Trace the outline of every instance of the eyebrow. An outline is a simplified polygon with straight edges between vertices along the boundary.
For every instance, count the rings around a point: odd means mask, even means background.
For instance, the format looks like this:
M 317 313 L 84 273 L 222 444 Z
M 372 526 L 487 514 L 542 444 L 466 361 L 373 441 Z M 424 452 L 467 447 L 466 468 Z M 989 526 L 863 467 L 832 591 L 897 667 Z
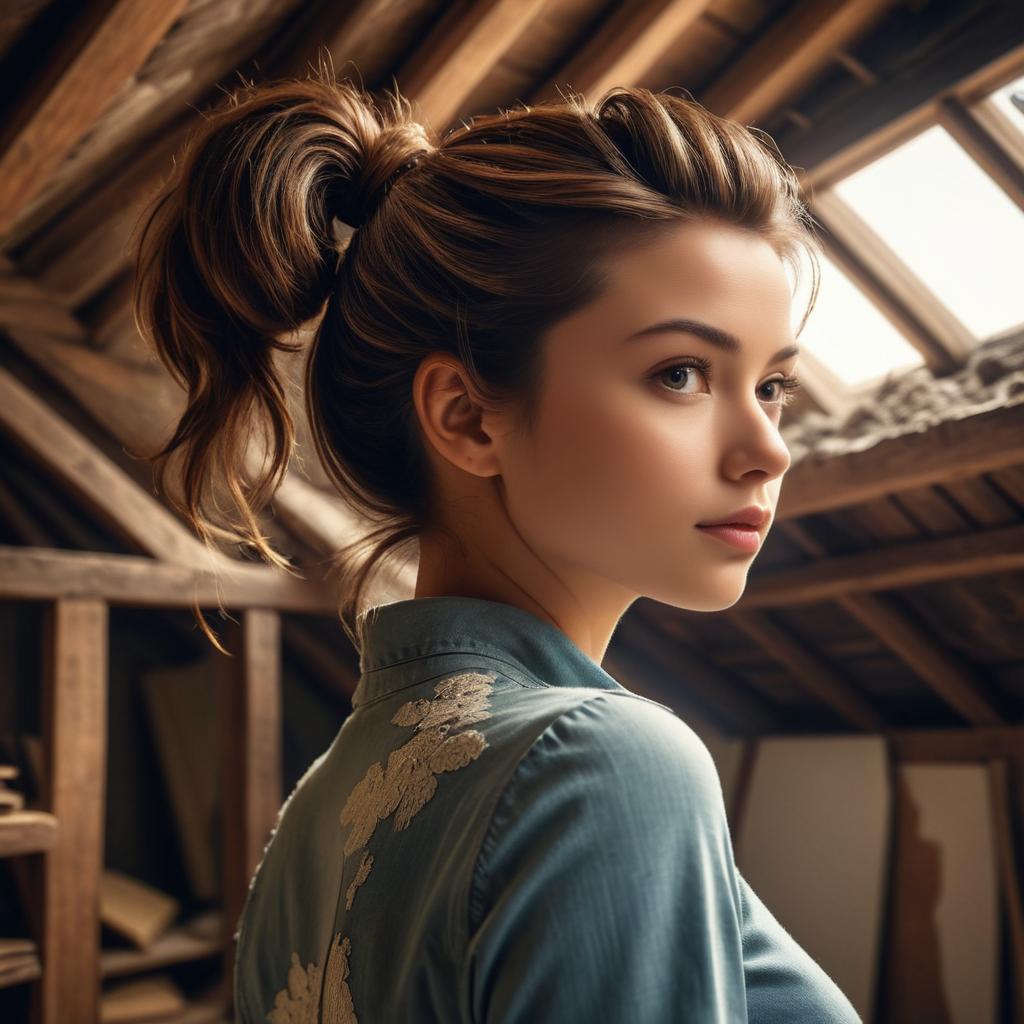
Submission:
M 647 327 L 630 335 L 624 340 L 628 341 L 649 335 L 673 331 L 696 335 L 716 347 L 731 354 L 737 354 L 743 349 L 740 341 L 733 335 L 719 328 L 692 319 L 670 319 Z M 777 351 L 768 361 L 768 365 L 788 359 L 799 354 L 800 348 L 796 345 L 791 345 Z

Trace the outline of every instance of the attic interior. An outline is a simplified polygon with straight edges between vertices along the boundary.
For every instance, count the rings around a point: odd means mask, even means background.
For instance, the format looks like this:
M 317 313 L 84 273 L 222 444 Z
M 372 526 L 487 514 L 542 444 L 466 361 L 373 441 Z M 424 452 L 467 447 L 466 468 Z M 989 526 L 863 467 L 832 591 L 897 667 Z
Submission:
M 137 333 L 131 314 L 130 233 L 195 122 L 237 83 L 299 75 L 326 50 L 339 77 L 354 72 L 371 92 L 397 85 L 439 135 L 473 115 L 556 98 L 565 86 L 593 97 L 620 83 L 687 92 L 710 110 L 766 132 L 798 173 L 827 254 L 819 302 L 802 335 L 801 393 L 786 411 L 782 431 L 792 457 L 772 529 L 736 606 L 709 615 L 639 599 L 618 627 L 603 667 L 630 689 L 669 705 L 705 740 L 719 770 L 738 862 L 786 927 L 840 984 L 866 1022 L 1024 1022 L 1024 286 L 1024 13 L 1018 3 L 923 0 L 635 0 L 480 0 L 450 4 L 426 0 L 167 0 L 160 4 L 23 0 L 0 13 L 0 54 L 11 99 L 0 119 L 0 435 L 0 744 L 0 1020 L 53 1022 L 230 1020 L 231 927 L 281 802 L 349 714 L 360 661 L 338 625 L 326 560 L 363 530 L 311 454 L 290 467 L 262 523 L 271 543 L 303 573 L 300 580 L 226 550 L 214 558 L 153 487 L 150 467 L 125 449 L 158 446 L 180 414 L 184 396 Z M 416 570 L 411 562 L 382 573 L 375 602 L 412 597 Z M 219 656 L 194 625 L 194 600 L 235 658 Z M 300 452 L 312 452 L 299 397 L 294 404 Z

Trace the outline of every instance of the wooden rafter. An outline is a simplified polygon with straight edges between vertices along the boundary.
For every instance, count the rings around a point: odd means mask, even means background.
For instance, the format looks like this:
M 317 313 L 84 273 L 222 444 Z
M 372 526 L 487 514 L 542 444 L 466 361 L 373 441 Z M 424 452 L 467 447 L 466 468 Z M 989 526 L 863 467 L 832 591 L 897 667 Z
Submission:
M 729 621 L 749 636 L 769 656 L 785 667 L 794 681 L 825 704 L 850 725 L 865 731 L 882 731 L 886 725 L 884 717 L 831 665 L 790 635 L 764 611 L 738 611 L 733 608 L 727 614 Z
M 414 102 L 420 121 L 442 134 L 476 88 L 512 45 L 529 27 L 544 6 L 544 0 L 480 0 L 472 5 L 453 5 L 395 77 L 402 92 Z
M 233 563 L 225 569 L 212 570 L 168 563 L 140 556 L 0 545 L 0 599 L 53 600 L 64 597 L 96 597 L 114 605 L 141 607 L 190 609 L 195 602 L 202 607 L 215 607 L 220 603 L 229 608 L 269 607 L 284 611 L 337 616 L 337 599 L 330 585 L 318 580 L 303 580 L 260 564 Z
M 804 0 L 782 17 L 776 25 L 759 36 L 753 46 L 698 98 L 712 112 L 746 123 L 758 122 L 795 97 L 827 66 L 837 52 L 854 46 L 894 7 L 894 0 Z
M 187 4 L 187 0 L 166 0 L 160 3 L 139 4 L 130 0 L 118 0 L 111 5 L 93 3 L 30 88 L 24 92 L 6 120 L 6 129 L 0 138 L 0 235 L 7 231 L 22 207 L 43 189 L 50 177 L 79 140 L 90 130 L 108 103 L 141 66 Z
M 157 558 L 193 568 L 214 568 L 231 561 L 204 547 L 173 515 L 47 405 L 7 369 L 0 367 L 0 428 L 25 449 L 127 543 Z
M 1013 158 L 1024 144 L 1018 142 L 1014 149 L 1005 148 L 999 137 L 991 128 L 995 119 L 980 116 L 958 99 L 947 97 L 938 102 L 936 108 L 937 123 L 947 131 L 975 161 L 986 175 L 991 178 L 1020 209 L 1024 212 L 1024 166 Z
M 831 596 L 845 612 L 854 618 L 901 661 L 911 673 L 969 722 L 986 726 L 1002 724 L 1003 718 L 987 695 L 983 685 L 969 665 L 954 650 L 940 645 L 895 601 L 876 592 L 847 589 Z M 859 557 L 855 556 L 828 556 L 824 546 L 798 523 L 786 522 L 783 527 L 788 537 L 806 553 L 814 557 L 813 568 L 834 568 L 838 557 Z M 747 604 L 747 598 L 764 577 L 751 581 L 742 599 L 730 612 L 741 628 L 754 616 L 767 614 L 754 610 L 758 600 L 756 593 Z M 899 561 L 900 545 L 889 545 L 881 550 L 867 553 L 863 556 Z M 915 563 L 918 571 L 943 562 L 941 553 L 935 563 L 929 563 L 925 552 L 917 550 Z M 997 556 L 1004 537 L 988 537 L 992 542 L 988 552 Z M 890 581 L 887 589 L 895 589 L 912 583 L 905 578 Z M 1024 526 L 1010 527 L 1024 540 Z M 942 541 L 909 543 L 905 548 L 913 548 L 916 544 L 942 543 Z M 999 572 L 998 563 L 989 561 L 990 571 Z M 974 563 L 979 570 L 985 561 L 979 560 Z M 904 558 L 904 565 L 908 568 L 909 559 Z
M 961 419 L 944 420 L 925 431 L 910 432 L 881 441 L 868 449 L 822 458 L 809 454 L 789 468 L 775 514 L 776 521 L 839 509 L 903 490 L 954 481 L 1024 464 L 1024 403 L 992 408 Z
M 613 5 L 611 14 L 585 44 L 555 76 L 533 91 L 529 101 L 535 103 L 556 98 L 560 88 L 568 87 L 595 100 L 613 86 L 634 84 L 643 79 L 653 66 L 666 55 L 682 33 L 702 16 L 710 5 L 709 0 L 643 0 L 637 3 Z
M 851 554 L 825 556 L 807 565 L 773 571 L 751 577 L 741 600 L 736 607 L 743 610 L 792 607 L 836 599 L 855 594 L 866 594 L 958 579 L 966 579 L 1024 569 L 1024 525 L 1015 525 L 959 535 L 888 544 L 883 547 Z M 790 532 L 793 524 L 785 522 L 786 532 Z

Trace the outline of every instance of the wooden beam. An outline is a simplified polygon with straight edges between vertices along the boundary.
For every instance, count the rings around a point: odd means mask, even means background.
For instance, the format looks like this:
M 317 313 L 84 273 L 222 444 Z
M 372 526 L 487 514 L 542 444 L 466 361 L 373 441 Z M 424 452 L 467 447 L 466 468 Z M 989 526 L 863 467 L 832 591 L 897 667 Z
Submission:
M 751 576 L 743 595 L 734 607 L 743 610 L 790 607 L 836 599 L 850 595 L 885 591 L 956 579 L 965 579 L 1024 569 L 1024 524 L 972 532 L 967 534 L 894 543 L 855 553 L 824 557 L 810 564 Z
M 127 543 L 158 558 L 194 568 L 211 568 L 231 561 L 225 556 L 209 551 L 163 506 L 41 400 L 7 369 L 0 367 L 0 428 L 21 446 Z
M 117 605 L 143 607 L 191 609 L 196 602 L 203 608 L 268 608 L 337 617 L 338 598 L 331 586 L 320 580 L 300 580 L 266 565 L 236 562 L 213 570 L 172 564 L 138 556 L 0 545 L 0 599 L 45 600 L 67 597 L 92 597 Z
M 105 602 L 92 598 L 59 599 L 50 609 L 46 622 L 43 658 L 43 745 L 46 761 L 43 803 L 58 821 L 56 840 L 48 854 L 44 870 L 43 931 L 41 950 L 42 970 L 42 1024 L 91 1024 L 99 1019 L 99 979 L 96 967 L 100 950 L 99 890 L 104 854 L 107 732 L 108 614 Z
M 953 649 L 939 645 L 934 638 L 895 602 L 873 594 L 857 593 L 839 596 L 836 600 L 842 610 L 857 620 L 879 643 L 887 647 L 906 666 L 907 670 L 968 721 L 976 725 L 994 725 L 1002 723 L 1003 719 L 988 696 L 982 682 L 968 663 Z M 798 523 L 786 523 L 783 529 L 790 539 L 819 562 L 828 561 L 828 554 L 823 544 Z
M 846 598 L 843 606 L 889 648 L 897 654 L 934 693 L 968 722 L 976 726 L 993 726 L 1005 724 L 1005 720 L 989 696 L 981 679 L 955 651 L 941 647 L 905 613 L 900 605 L 890 598 L 874 595 L 870 597 Z
M 75 319 L 55 296 L 35 281 L 21 273 L 7 257 L 0 253 L 0 328 L 43 332 L 54 338 L 80 342 L 86 339 L 87 333 L 83 325 Z
M 743 631 L 769 655 L 782 665 L 802 688 L 828 706 L 841 718 L 849 724 L 864 731 L 881 731 L 887 725 L 884 718 L 837 669 L 791 636 L 766 613 L 755 611 L 739 611 L 731 609 L 726 613 L 730 622 Z
M 274 830 L 282 800 L 281 755 L 282 744 L 280 618 L 276 610 L 250 609 L 243 612 L 241 624 L 232 623 L 228 645 L 233 657 L 221 659 L 218 685 L 222 759 L 222 792 L 233 797 L 223 801 L 224 851 L 223 876 L 225 944 L 225 995 L 230 1001 L 236 949 L 234 937 L 249 885 Z
M 36 80 L 22 94 L 6 121 L 7 129 L 0 140 L 0 235 L 4 234 L 16 218 L 19 210 L 44 188 L 51 175 L 98 118 L 108 103 L 138 70 L 186 6 L 188 0 L 169 0 L 156 4 L 140 4 L 131 0 L 116 0 L 112 5 L 94 3 L 82 18 L 86 26 L 76 24 Z
M 623 620 L 616 632 L 616 658 L 629 664 L 631 657 L 644 665 L 646 672 L 644 679 L 655 699 L 670 706 L 694 706 L 722 732 L 733 737 L 776 733 L 785 728 L 776 711 L 758 694 L 754 692 L 733 672 L 711 663 L 709 659 L 689 645 L 668 637 L 643 609 L 633 609 Z
M 417 110 L 417 119 L 442 134 L 470 98 L 473 92 L 508 50 L 531 25 L 544 6 L 544 0 L 477 0 L 470 5 L 453 5 L 431 33 L 415 49 L 411 57 L 395 77 L 402 92 L 413 101 Z
M 812 201 L 812 213 L 825 230 L 819 233 L 829 254 L 866 297 L 921 354 L 926 365 L 937 375 L 948 374 L 961 366 L 975 345 L 973 334 L 914 273 L 910 268 L 833 188 L 815 194 Z
M 824 457 L 810 453 L 791 466 L 785 477 L 775 515 L 775 521 L 843 508 L 890 494 L 919 487 L 955 481 L 1024 464 L 1024 401 L 994 407 L 959 419 L 947 419 L 924 430 L 908 432 L 862 450 Z
M 610 15 L 587 41 L 553 77 L 532 92 L 529 102 L 536 103 L 558 98 L 559 88 L 565 86 L 595 101 L 612 86 L 633 85 L 640 81 L 676 43 L 681 35 L 711 6 L 709 0 L 642 0 L 638 2 L 613 5 Z
M 809 129 L 777 133 L 775 140 L 787 161 L 795 168 L 802 181 L 822 188 L 856 171 L 936 122 L 936 103 L 941 96 L 952 95 L 969 104 L 1018 75 L 1024 67 L 1024 22 L 1011 4 L 979 4 L 960 24 L 961 31 L 953 33 L 939 29 L 922 39 L 916 19 L 907 19 L 896 31 L 883 66 L 874 68 L 880 75 L 878 86 L 853 93 L 838 102 L 826 117 L 815 122 Z
M 998 185 L 1012 202 L 1024 212 L 1024 167 L 1014 159 L 1013 152 L 1004 149 L 996 137 L 988 128 L 985 121 L 957 99 L 946 97 L 937 102 L 937 123 L 949 133 L 978 165 L 984 173 Z M 1018 143 L 1016 151 L 1020 150 L 1022 144 Z
M 745 123 L 761 122 L 784 103 L 794 98 L 826 68 L 838 51 L 852 48 L 895 7 L 894 0 L 803 0 L 765 32 L 758 35 L 752 47 L 699 97 L 701 103 L 713 112 Z
M 48 375 L 56 378 L 109 433 L 123 443 L 139 447 L 155 447 L 163 440 L 163 424 L 178 419 L 184 408 L 182 391 L 161 368 L 149 369 L 110 358 L 85 344 L 70 345 L 39 331 L 10 328 L 7 336 Z M 328 557 L 368 530 L 342 499 L 310 484 L 290 469 L 273 498 L 273 508 L 284 526 L 314 550 Z M 413 594 L 415 588 L 416 566 L 407 564 L 395 568 L 390 562 L 380 569 L 368 594 L 372 600 L 377 593 L 396 600 Z M 254 475 L 259 469 L 258 456 L 250 453 L 247 469 Z M 190 542 L 199 546 L 204 557 L 207 549 L 181 524 Z M 225 556 L 223 560 L 232 567 L 243 563 Z M 145 498 L 163 509 L 153 498 Z

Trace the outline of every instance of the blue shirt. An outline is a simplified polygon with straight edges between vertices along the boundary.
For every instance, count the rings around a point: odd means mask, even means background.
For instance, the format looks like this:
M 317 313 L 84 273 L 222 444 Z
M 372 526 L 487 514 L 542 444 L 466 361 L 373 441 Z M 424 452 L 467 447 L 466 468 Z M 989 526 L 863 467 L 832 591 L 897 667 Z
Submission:
M 735 865 L 719 776 L 705 743 L 669 707 L 628 691 L 553 625 L 513 605 L 462 596 L 402 600 L 370 611 L 352 710 L 329 748 L 313 763 L 285 802 L 250 888 L 239 924 L 234 986 L 236 1011 L 241 1022 L 524 1024 L 771 1024 L 852 1024 L 861 1020 L 843 993 L 762 904 Z

